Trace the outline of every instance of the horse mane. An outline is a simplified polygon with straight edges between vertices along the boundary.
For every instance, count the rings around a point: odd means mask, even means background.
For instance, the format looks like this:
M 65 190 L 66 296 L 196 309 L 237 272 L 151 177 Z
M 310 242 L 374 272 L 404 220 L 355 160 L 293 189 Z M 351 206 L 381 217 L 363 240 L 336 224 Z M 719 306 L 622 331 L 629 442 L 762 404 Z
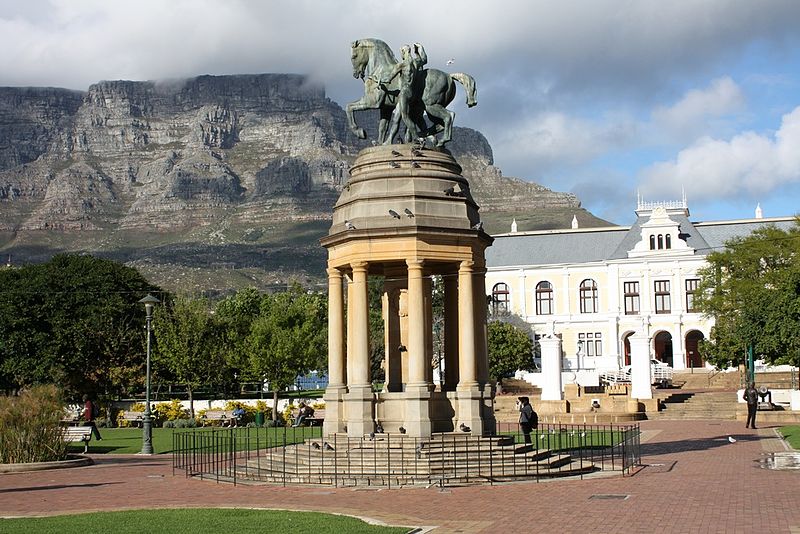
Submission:
M 397 60 L 391 48 L 388 44 L 381 40 L 376 38 L 366 38 L 362 39 L 359 39 L 353 43 L 355 45 L 368 47 L 373 49 L 373 59 L 379 59 L 383 62 L 394 64 L 396 64 Z

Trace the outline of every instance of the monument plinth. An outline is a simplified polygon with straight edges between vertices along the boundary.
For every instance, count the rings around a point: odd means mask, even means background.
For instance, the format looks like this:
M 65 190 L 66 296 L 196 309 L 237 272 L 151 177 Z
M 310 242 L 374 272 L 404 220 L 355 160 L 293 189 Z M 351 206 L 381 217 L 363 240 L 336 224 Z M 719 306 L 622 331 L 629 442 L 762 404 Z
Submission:
M 493 240 L 482 229 L 476 204 L 458 163 L 446 149 L 427 149 L 415 144 L 373 146 L 361 151 L 350 171 L 351 176 L 335 206 L 330 234 L 321 241 L 328 251 L 329 299 L 329 386 L 325 393 L 326 407 L 325 434 L 345 432 L 354 438 L 375 431 L 379 424 L 386 432 L 403 432 L 410 436 L 427 437 L 436 432 L 461 431 L 479 435 L 494 432 L 493 387 L 489 380 L 486 343 L 485 250 Z M 370 378 L 368 301 L 367 284 L 369 275 L 384 276 L 382 311 L 385 331 L 386 379 L 383 391 L 373 393 Z M 432 276 L 440 275 L 444 283 L 444 339 L 445 382 L 436 388 L 432 371 L 433 343 Z

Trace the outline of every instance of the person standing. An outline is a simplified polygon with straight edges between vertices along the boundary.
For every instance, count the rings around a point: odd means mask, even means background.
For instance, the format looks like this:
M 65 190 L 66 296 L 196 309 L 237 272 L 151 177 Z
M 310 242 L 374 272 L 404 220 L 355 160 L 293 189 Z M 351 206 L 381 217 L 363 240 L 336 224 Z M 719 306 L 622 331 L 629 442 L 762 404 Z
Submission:
M 84 426 L 88 426 L 92 428 L 92 433 L 97 441 L 103 440 L 96 425 L 95 420 L 99 413 L 99 408 L 97 404 L 90 399 L 88 395 L 84 394 L 82 398 L 84 405 L 83 416 L 84 422 Z
M 390 73 L 388 78 L 379 81 L 384 86 L 388 85 L 395 77 L 400 76 L 399 89 L 395 109 L 392 116 L 387 136 L 383 144 L 391 144 L 398 131 L 400 119 L 406 125 L 405 142 L 408 143 L 422 135 L 418 124 L 416 124 L 415 119 L 421 120 L 421 112 L 419 117 L 415 117 L 413 107 L 417 104 L 416 100 L 421 100 L 423 88 L 418 81 L 424 66 L 427 62 L 427 55 L 423 47 L 419 42 L 412 45 L 405 45 L 400 49 L 401 59 Z
M 538 417 L 536 413 L 533 409 L 529 401 L 529 398 L 525 396 L 520 396 L 516 404 L 517 408 L 520 414 L 519 419 L 519 424 L 524 436 L 524 440 L 526 444 L 531 444 L 531 433 L 538 425 Z
M 746 428 L 756 429 L 756 415 L 758 404 L 758 393 L 753 382 L 749 382 L 748 385 L 743 394 L 743 398 L 747 404 L 747 409 L 748 413 L 747 417 Z

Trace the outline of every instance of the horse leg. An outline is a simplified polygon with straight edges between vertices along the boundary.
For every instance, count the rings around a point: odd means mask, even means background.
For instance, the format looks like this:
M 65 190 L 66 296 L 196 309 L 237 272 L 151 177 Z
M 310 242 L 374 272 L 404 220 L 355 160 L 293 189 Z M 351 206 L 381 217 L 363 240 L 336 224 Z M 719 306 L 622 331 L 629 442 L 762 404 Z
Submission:
M 385 105 L 380 108 L 380 117 L 377 142 L 380 144 L 391 144 L 393 139 L 397 132 L 398 124 L 395 117 L 399 114 L 396 109 Z M 393 113 L 393 108 L 395 112 Z
M 426 112 L 437 125 L 437 126 L 441 125 L 443 132 L 442 138 L 437 142 L 437 146 L 443 146 L 452 139 L 452 127 L 455 115 L 455 113 L 438 104 L 434 104 L 426 107 Z
M 357 101 L 347 104 L 346 109 L 348 124 L 352 133 L 361 139 L 366 139 L 366 134 L 365 130 L 357 125 L 355 119 L 354 112 L 378 108 L 380 104 L 379 100 L 373 92 L 371 93 L 366 93 L 362 98 Z

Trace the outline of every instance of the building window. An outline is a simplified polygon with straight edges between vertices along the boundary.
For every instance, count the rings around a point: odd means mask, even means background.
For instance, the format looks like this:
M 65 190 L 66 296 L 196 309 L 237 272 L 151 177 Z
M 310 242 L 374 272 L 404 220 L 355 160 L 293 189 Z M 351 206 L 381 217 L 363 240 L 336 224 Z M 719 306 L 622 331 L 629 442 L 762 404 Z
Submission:
M 657 242 L 658 242 L 657 248 L 660 250 L 664 248 L 663 245 L 663 235 L 659 234 L 657 238 Z
M 602 338 L 601 333 L 578 333 L 578 352 L 588 357 L 602 356 Z
M 536 304 L 536 315 L 549 315 L 553 314 L 553 291 L 552 284 L 547 281 L 543 281 L 537 284 L 535 292 Z
M 598 301 L 597 286 L 595 281 L 591 279 L 587 279 L 581 282 L 579 290 L 580 310 L 581 313 L 598 313 Z
M 640 312 L 639 282 L 623 282 L 625 314 L 628 315 L 638 315 Z
M 668 280 L 654 281 L 655 297 L 655 309 L 657 314 L 666 314 L 671 313 L 670 290 L 670 283 Z
M 695 296 L 697 292 L 699 285 L 699 279 L 688 279 L 685 281 L 686 297 L 686 311 L 692 313 L 697 312 L 695 305 Z
M 497 283 L 492 290 L 492 314 L 501 314 L 508 313 L 509 309 L 509 289 L 507 284 L 503 283 Z
M 655 250 L 656 246 L 655 235 L 650 235 L 649 238 L 650 250 Z
M 671 236 L 672 235 L 668 234 L 666 235 L 665 236 L 665 241 L 666 249 L 671 249 Z

